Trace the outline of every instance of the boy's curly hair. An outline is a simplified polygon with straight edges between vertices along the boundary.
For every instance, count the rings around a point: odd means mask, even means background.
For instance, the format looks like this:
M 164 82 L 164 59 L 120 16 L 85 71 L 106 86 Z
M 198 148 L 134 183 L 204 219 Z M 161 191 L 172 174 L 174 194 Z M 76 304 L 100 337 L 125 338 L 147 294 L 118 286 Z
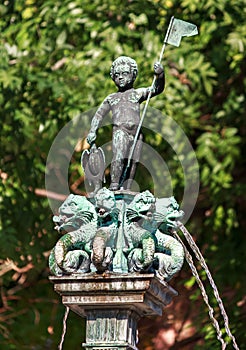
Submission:
M 110 74 L 111 78 L 114 79 L 114 72 L 116 67 L 121 64 L 128 64 L 130 67 L 133 74 L 133 79 L 135 80 L 137 76 L 138 72 L 138 68 L 137 64 L 135 60 L 127 56 L 120 56 L 113 62 L 111 67 Z

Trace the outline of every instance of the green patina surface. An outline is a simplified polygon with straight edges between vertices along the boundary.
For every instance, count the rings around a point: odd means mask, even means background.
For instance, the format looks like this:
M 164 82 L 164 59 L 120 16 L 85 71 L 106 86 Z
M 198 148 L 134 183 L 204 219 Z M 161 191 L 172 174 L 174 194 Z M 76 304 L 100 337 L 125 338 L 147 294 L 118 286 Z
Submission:
M 182 245 L 171 234 L 177 227 L 177 220 L 181 218 L 183 214 L 174 198 L 156 198 L 148 191 L 137 193 L 126 191 L 114 192 L 106 188 L 101 188 L 93 198 L 88 199 L 82 196 L 70 195 L 59 209 L 59 215 L 54 216 L 55 228 L 64 235 L 60 238 L 51 252 L 49 262 L 51 273 L 57 276 L 75 273 L 87 273 L 96 271 L 100 273 L 105 271 L 124 272 L 155 272 L 160 279 L 170 280 L 181 268 L 184 260 L 184 253 Z

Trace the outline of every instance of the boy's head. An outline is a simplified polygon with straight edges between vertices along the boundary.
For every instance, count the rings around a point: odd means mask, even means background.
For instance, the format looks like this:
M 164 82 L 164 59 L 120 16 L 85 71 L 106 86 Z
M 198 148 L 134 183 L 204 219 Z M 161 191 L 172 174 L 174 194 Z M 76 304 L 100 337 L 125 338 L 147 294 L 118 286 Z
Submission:
M 125 56 L 119 56 L 113 63 L 111 67 L 110 75 L 111 77 L 119 88 L 123 88 L 132 85 L 136 78 L 138 73 L 138 68 L 137 64 L 135 60 L 129 57 Z

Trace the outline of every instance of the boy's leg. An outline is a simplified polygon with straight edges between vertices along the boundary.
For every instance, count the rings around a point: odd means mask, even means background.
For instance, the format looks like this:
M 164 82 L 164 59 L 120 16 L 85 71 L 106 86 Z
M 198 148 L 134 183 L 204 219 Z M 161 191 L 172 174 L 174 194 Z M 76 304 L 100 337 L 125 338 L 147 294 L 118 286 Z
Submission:
M 143 134 L 141 134 L 140 133 L 139 138 L 136 144 L 132 159 L 132 163 L 130 168 L 129 175 L 125 182 L 124 189 L 130 189 L 135 175 L 137 164 L 139 162 L 141 154 L 143 142 Z
M 116 130 L 113 134 L 112 144 L 113 158 L 111 164 L 111 168 L 110 172 L 111 178 L 111 184 L 109 188 L 109 189 L 114 190 L 118 190 L 120 186 L 120 180 L 124 170 L 124 160 L 127 156 L 127 154 L 129 154 L 131 143 L 131 139 L 128 134 L 121 130 Z

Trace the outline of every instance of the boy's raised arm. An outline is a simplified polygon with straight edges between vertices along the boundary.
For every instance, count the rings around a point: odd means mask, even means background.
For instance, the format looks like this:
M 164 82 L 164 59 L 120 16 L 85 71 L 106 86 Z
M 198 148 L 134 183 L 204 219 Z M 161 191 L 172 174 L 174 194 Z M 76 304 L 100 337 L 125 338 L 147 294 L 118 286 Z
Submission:
M 151 86 L 147 88 L 141 88 L 137 89 L 141 94 L 140 103 L 146 100 L 147 100 L 148 96 L 151 90 L 151 96 L 149 97 L 153 97 L 163 92 L 165 84 L 165 78 L 164 69 L 161 63 L 157 62 L 154 65 L 154 74 L 156 75 L 156 79 L 153 87 Z
M 165 84 L 165 78 L 164 69 L 161 63 L 157 62 L 154 65 L 154 73 L 156 76 L 156 80 L 153 89 L 153 93 L 152 91 L 151 97 L 155 96 L 163 92 Z

